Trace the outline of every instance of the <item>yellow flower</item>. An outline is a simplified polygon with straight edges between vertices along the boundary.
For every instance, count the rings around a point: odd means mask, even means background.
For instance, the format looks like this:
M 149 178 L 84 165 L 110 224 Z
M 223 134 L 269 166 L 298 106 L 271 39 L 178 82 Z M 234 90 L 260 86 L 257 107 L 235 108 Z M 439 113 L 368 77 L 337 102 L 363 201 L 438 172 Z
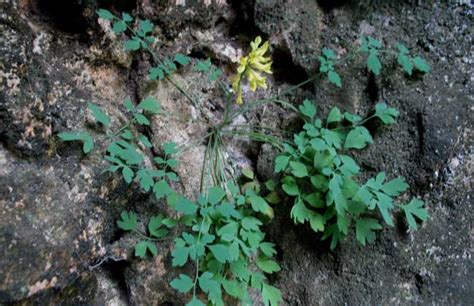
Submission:
M 271 68 L 272 62 L 270 57 L 264 57 L 265 53 L 268 51 L 269 45 L 268 41 L 259 46 L 263 42 L 259 35 L 254 41 L 250 43 L 251 51 L 248 56 L 245 56 L 240 59 L 240 64 L 237 70 L 237 72 L 232 81 L 232 87 L 236 95 L 236 103 L 240 105 L 243 103 L 242 96 L 242 82 L 246 77 L 249 82 L 251 90 L 256 91 L 258 87 L 265 89 L 267 89 L 266 78 L 259 72 L 270 74 L 272 73 Z

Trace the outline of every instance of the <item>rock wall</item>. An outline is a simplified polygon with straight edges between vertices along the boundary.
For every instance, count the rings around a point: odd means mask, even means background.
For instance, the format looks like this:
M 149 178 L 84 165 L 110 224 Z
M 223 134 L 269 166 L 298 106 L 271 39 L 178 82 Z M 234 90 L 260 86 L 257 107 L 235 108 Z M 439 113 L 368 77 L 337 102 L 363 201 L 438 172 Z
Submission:
M 165 83 L 146 81 L 150 60 L 147 54 L 127 54 L 107 24 L 98 22 L 94 12 L 98 8 L 132 12 L 155 23 L 161 54 L 180 52 L 199 58 L 209 57 L 230 76 L 237 60 L 253 37 L 259 34 L 270 39 L 275 71 L 268 90 L 274 93 L 305 79 L 319 68 L 315 59 L 322 47 L 327 46 L 343 54 L 353 47 L 361 33 L 378 37 L 388 46 L 400 41 L 430 61 L 432 72 L 424 77 L 407 77 L 397 70 L 395 62 L 388 61 L 382 76 L 375 78 L 367 73 L 361 60 L 355 59 L 339 69 L 345 87 L 337 91 L 323 80 L 292 93 L 285 98 L 296 104 L 307 98 L 314 99 L 323 115 L 335 104 L 347 110 L 364 114 L 378 101 L 386 99 L 401 112 L 398 124 L 388 129 L 371 125 L 375 143 L 357 157 L 367 172 L 385 171 L 406 177 L 414 195 L 422 196 L 432 217 L 418 232 L 408 232 L 403 222 L 397 222 L 396 229 L 385 229 L 374 245 L 362 248 L 351 239 L 333 251 L 306 227 L 292 225 L 288 207 L 276 207 L 276 217 L 268 227 L 269 238 L 277 244 L 282 271 L 271 281 L 283 291 L 285 305 L 353 304 L 470 304 L 474 299 L 472 243 L 474 237 L 472 205 L 473 143 L 473 8 L 463 2 L 429 1 L 424 3 L 372 1 L 254 0 L 202 1 L 133 0 L 119 1 L 94 0 L 48 1 L 44 0 L 2 0 L 0 4 L 0 227 L 0 305 L 181 305 L 183 298 L 167 285 L 177 272 L 170 267 L 170 244 L 159 244 L 159 256 L 152 260 L 140 260 L 131 256 L 135 238 L 119 232 L 114 223 L 123 209 L 134 210 L 143 218 L 166 209 L 164 204 L 134 188 L 128 188 L 119 177 L 102 173 L 104 163 L 97 152 L 104 149 L 103 136 L 96 134 L 96 153 L 83 157 L 80 146 L 58 142 L 57 133 L 68 129 L 82 129 L 92 124 L 84 112 L 88 101 L 95 101 L 111 116 L 113 126 L 118 127 L 126 119 L 121 104 L 128 96 L 135 102 L 149 95 L 158 98 L 167 110 L 184 114 L 184 122 L 156 118 L 148 132 L 156 144 L 170 140 L 185 144 L 205 133 L 207 127 L 193 120 L 201 115 Z M 261 179 L 270 178 L 274 151 L 260 144 L 231 141 L 229 156 L 240 167 L 255 166 Z M 205 80 L 200 80 L 190 68 L 176 75 L 204 100 L 207 120 L 216 121 L 222 116 L 222 99 Z M 179 172 L 183 179 L 183 192 L 190 196 L 196 195 L 203 148 L 198 146 L 184 155 Z M 295 119 L 278 106 L 271 105 L 262 112 L 238 119 L 245 123 L 294 128 Z

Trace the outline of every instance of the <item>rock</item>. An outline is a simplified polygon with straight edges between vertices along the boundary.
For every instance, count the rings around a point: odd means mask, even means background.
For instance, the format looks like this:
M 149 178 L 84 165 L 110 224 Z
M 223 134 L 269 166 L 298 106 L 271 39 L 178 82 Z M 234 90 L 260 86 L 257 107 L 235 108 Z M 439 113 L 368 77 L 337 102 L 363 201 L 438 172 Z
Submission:
M 322 12 L 315 1 L 295 0 L 296 1 L 276 0 L 268 1 L 255 1 L 254 16 L 255 25 L 264 33 L 270 37 L 271 44 L 280 49 L 288 50 L 295 65 L 302 67 L 309 74 L 314 73 L 319 64 L 316 60 L 321 48 L 320 41 L 318 36 L 323 28 L 322 21 Z

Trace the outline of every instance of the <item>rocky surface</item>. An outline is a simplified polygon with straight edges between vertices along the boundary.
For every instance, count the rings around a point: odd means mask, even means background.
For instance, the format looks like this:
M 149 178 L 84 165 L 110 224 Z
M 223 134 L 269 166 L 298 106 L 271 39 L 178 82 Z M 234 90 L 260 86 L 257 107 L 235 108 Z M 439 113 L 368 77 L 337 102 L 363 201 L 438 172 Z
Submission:
M 114 223 L 122 209 L 135 210 L 143 220 L 165 209 L 163 204 L 134 188 L 128 188 L 117 176 L 101 173 L 105 165 L 99 156 L 105 145 L 103 133 L 94 133 L 96 152 L 84 157 L 79 145 L 59 143 L 56 133 L 71 129 L 90 129 L 92 123 L 85 109 L 89 100 L 99 104 L 111 117 L 113 127 L 119 127 L 127 118 L 121 103 L 129 96 L 135 103 L 149 95 L 156 97 L 167 111 L 181 114 L 180 120 L 156 119 L 148 132 L 156 144 L 171 140 L 185 145 L 207 133 L 208 121 L 219 121 L 222 115 L 222 98 L 211 83 L 197 77 L 191 69 L 183 70 L 175 77 L 196 93 L 208 112 L 201 114 L 167 83 L 145 80 L 151 59 L 145 54 L 126 54 L 107 23 L 97 21 L 93 12 L 99 7 L 131 12 L 155 22 L 160 54 L 182 52 L 196 59 L 208 57 L 228 75 L 252 38 L 260 34 L 271 41 L 275 73 L 269 84 L 269 92 L 278 92 L 305 78 L 319 68 L 316 57 L 324 45 L 342 55 L 355 46 L 361 33 L 378 37 L 389 47 L 400 41 L 429 61 L 433 71 L 425 76 L 408 77 L 401 72 L 393 58 L 385 57 L 383 75 L 375 78 L 367 73 L 362 60 L 357 58 L 338 68 L 343 80 L 343 90 L 335 90 L 324 78 L 284 97 L 296 105 L 304 98 L 314 99 L 323 115 L 334 105 L 365 115 L 377 101 L 386 99 L 401 112 L 398 124 L 387 129 L 374 124 L 369 125 L 376 143 L 357 156 L 368 173 L 380 171 L 405 176 L 412 187 L 410 195 L 424 198 L 432 218 L 416 232 L 408 232 L 403 221 L 397 222 L 395 229 L 385 229 L 374 245 L 362 248 L 352 239 L 333 251 L 306 227 L 292 225 L 287 206 L 276 207 L 276 217 L 268 227 L 269 238 L 277 244 L 282 270 L 271 281 L 282 289 L 285 305 L 346 304 L 471 304 L 474 299 L 472 244 L 474 238 L 472 205 L 473 147 L 473 8 L 462 2 L 431 1 L 428 5 L 408 2 L 356 1 L 269 0 L 265 1 L 115 1 L 95 0 L 54 1 L 38 0 L 0 0 L 0 218 L 0 305 L 181 305 L 183 298 L 167 285 L 178 271 L 170 268 L 170 243 L 159 243 L 159 257 L 141 261 L 133 257 L 132 248 L 137 238 L 118 231 Z M 274 151 L 267 146 L 230 139 L 228 154 L 239 168 L 254 166 L 261 180 L 270 177 Z M 181 156 L 182 191 L 191 197 L 197 193 L 204 146 L 198 145 Z M 293 130 L 299 126 L 294 117 L 280 107 L 271 104 L 254 115 L 238 118 L 243 123 L 261 124 Z M 244 89 L 244 96 L 263 96 Z

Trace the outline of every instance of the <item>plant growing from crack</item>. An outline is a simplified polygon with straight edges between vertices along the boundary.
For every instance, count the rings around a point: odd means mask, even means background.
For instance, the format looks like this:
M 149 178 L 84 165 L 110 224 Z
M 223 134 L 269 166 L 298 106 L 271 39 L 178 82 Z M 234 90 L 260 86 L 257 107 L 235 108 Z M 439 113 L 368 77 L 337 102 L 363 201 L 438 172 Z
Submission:
M 162 111 L 158 102 L 152 97 L 145 98 L 136 107 L 129 99 L 123 103 L 131 118 L 116 131 L 106 135 L 110 142 L 103 157 L 111 164 L 107 171 L 120 172 L 127 184 L 136 181 L 145 192 L 152 191 L 157 199 L 165 199 L 167 205 L 177 213 L 171 216 L 160 215 L 150 218 L 146 231 L 139 230 L 138 218 L 134 212 L 123 212 L 117 224 L 122 229 L 141 237 L 135 248 L 135 256 L 157 255 L 155 242 L 164 239 L 178 225 L 182 230 L 175 239 L 175 246 L 172 252 L 172 266 L 183 267 L 189 262 L 194 263 L 194 272 L 190 275 L 182 273 L 170 283 L 173 288 L 190 297 L 189 306 L 204 305 L 203 296 L 213 305 L 224 305 L 223 292 L 247 305 L 253 304 L 248 293 L 250 288 L 259 291 L 264 305 L 279 305 L 282 301 L 281 291 L 267 283 L 267 275 L 279 271 L 280 267 L 272 258 L 276 254 L 275 245 L 266 241 L 261 226 L 273 217 L 272 205 L 280 202 L 281 190 L 293 204 L 291 216 L 296 223 L 309 222 L 314 231 L 324 231 L 324 238 L 332 237 L 331 248 L 335 247 L 348 232 L 351 222 L 355 222 L 356 238 L 362 245 L 375 240 L 375 231 L 381 229 L 375 214 L 376 206 L 387 224 L 391 226 L 392 197 L 399 195 L 409 187 L 400 177 L 384 183 L 385 173 L 380 173 L 360 187 L 355 177 L 360 171 L 359 165 L 345 152 L 351 149 L 362 149 L 373 140 L 364 125 L 369 119 L 378 118 L 385 124 L 392 124 L 399 113 L 385 104 L 378 104 L 373 115 L 365 119 L 333 108 L 324 125 L 316 116 L 316 110 L 312 102 L 306 101 L 298 108 L 280 98 L 317 79 L 319 74 L 274 96 L 244 103 L 243 86 L 247 81 L 252 91 L 267 88 L 265 73 L 270 75 L 272 62 L 267 54 L 270 45 L 258 36 L 251 44 L 251 53 L 241 58 L 237 73 L 231 80 L 232 92 L 222 78 L 223 73 L 213 65 L 210 59 L 195 61 L 193 70 L 205 75 L 219 86 L 225 97 L 224 117 L 220 123 L 210 123 L 210 132 L 196 142 L 207 142 L 201 173 L 201 195 L 196 199 L 189 199 L 172 188 L 180 179 L 173 170 L 178 164 L 179 149 L 175 143 L 162 144 L 164 154 L 154 157 L 155 167 L 145 166 L 143 151 L 153 149 L 153 144 L 143 131 L 150 123 L 150 115 L 167 116 L 180 114 L 169 114 Z M 184 54 L 178 53 L 168 57 L 161 57 L 154 51 L 153 24 L 147 20 L 136 20 L 125 12 L 119 18 L 106 10 L 98 10 L 99 17 L 112 22 L 112 29 L 116 34 L 131 33 L 123 46 L 130 52 L 142 50 L 151 54 L 154 64 L 148 75 L 149 80 L 168 81 L 198 110 L 207 122 L 211 121 L 197 98 L 174 79 L 172 74 L 182 67 L 190 64 L 194 61 Z M 284 152 L 275 159 L 275 172 L 284 174 L 280 181 L 265 183 L 266 197 L 261 196 L 262 191 L 252 171 L 246 170 L 241 173 L 251 181 L 241 185 L 226 172 L 230 167 L 225 156 L 226 139 L 237 136 L 271 144 Z M 269 103 L 274 103 L 301 114 L 306 123 L 303 131 L 296 134 L 293 140 L 285 140 L 273 129 L 261 126 L 240 126 L 234 124 L 235 118 Z M 361 39 L 361 46 L 355 54 L 368 53 L 367 69 L 378 76 L 382 66 L 378 56 L 384 51 L 380 42 L 370 37 Z M 341 88 L 342 81 L 335 68 L 339 61 L 334 51 L 324 48 L 320 57 L 320 73 L 327 74 L 329 82 Z M 416 70 L 425 74 L 430 67 L 419 57 L 411 57 L 407 48 L 398 44 L 397 61 L 409 76 Z M 406 215 L 410 228 L 417 229 L 415 217 L 422 221 L 429 218 L 422 202 L 415 199 L 400 208 Z M 59 133 L 59 137 L 65 141 L 82 141 L 84 153 L 89 153 L 94 145 L 92 137 L 85 131 Z M 90 103 L 88 109 L 99 124 L 109 129 L 110 120 L 105 112 L 97 105 Z

